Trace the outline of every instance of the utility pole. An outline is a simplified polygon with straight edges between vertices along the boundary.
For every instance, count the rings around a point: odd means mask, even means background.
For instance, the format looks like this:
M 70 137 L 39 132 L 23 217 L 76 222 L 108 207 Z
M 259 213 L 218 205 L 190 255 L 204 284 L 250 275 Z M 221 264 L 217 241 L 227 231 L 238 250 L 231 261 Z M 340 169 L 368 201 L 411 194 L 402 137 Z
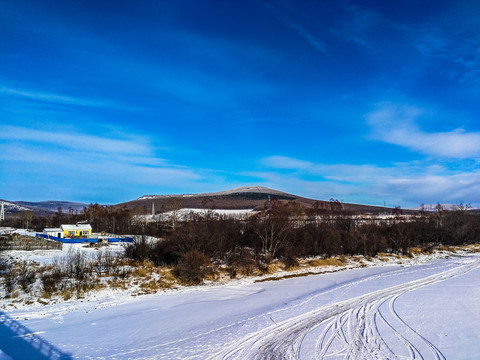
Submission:
M 0 221 L 4 221 L 5 219 L 4 203 L 2 200 L 1 204 L 0 213 Z
M 155 213 L 154 201 L 153 203 L 152 201 L 152 217 L 154 217 Z

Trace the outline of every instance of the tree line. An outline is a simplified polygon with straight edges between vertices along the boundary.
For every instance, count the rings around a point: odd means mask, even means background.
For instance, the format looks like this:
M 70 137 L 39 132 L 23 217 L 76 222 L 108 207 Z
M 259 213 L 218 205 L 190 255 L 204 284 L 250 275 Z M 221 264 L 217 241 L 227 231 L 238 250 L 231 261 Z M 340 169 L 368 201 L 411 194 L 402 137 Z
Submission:
M 460 208 L 453 211 L 447 211 L 440 207 L 433 213 L 420 212 L 415 215 L 402 215 L 400 209 L 395 209 L 396 216 L 387 219 L 360 217 L 337 208 L 333 210 L 320 207 L 306 208 L 294 202 L 271 201 L 264 210 L 242 220 L 217 215 L 213 212 L 193 213 L 176 225 L 175 231 L 167 231 L 163 241 L 152 243 L 140 239 L 127 250 L 127 256 L 140 260 L 149 260 L 158 265 L 176 266 L 178 276 L 181 269 L 195 269 L 201 273 L 210 262 L 227 265 L 232 271 L 233 276 L 237 271 L 247 273 L 253 269 L 267 266 L 275 259 L 281 259 L 287 267 L 297 265 L 297 259 L 313 256 L 329 257 L 343 255 L 355 255 L 374 256 L 380 252 L 410 255 L 410 248 L 418 247 L 427 252 L 439 245 L 459 245 L 480 242 L 480 215 Z
M 383 220 L 379 217 L 360 217 L 356 214 L 344 210 L 333 202 L 331 207 L 318 204 L 309 208 L 293 201 L 272 200 L 265 203 L 263 210 L 243 219 L 234 218 L 216 213 L 214 204 L 207 203 L 204 211 L 187 213 L 181 218 L 175 213 L 175 222 L 168 216 L 155 221 L 144 216 L 146 209 L 119 208 L 94 204 L 84 208 L 82 213 L 69 212 L 65 214 L 60 207 L 54 216 L 36 216 L 22 213 L 3 222 L 3 226 L 21 227 L 27 225 L 37 231 L 41 231 L 47 227 L 57 227 L 62 224 L 88 220 L 95 232 L 108 232 L 122 234 L 155 236 L 163 239 L 159 244 L 159 251 L 166 254 L 158 257 L 157 262 L 172 263 L 187 251 L 198 250 L 213 259 L 225 261 L 227 256 L 241 248 L 250 248 L 258 259 L 268 263 L 274 258 L 292 255 L 300 257 L 311 256 L 356 255 L 354 254 L 373 256 L 379 252 L 391 252 L 398 253 L 407 252 L 408 247 L 435 245 L 455 245 L 478 242 L 480 237 L 480 215 L 476 212 L 468 211 L 467 207 L 458 206 L 455 210 L 446 210 L 439 206 L 432 212 L 421 211 L 411 215 L 402 215 L 401 209 L 394 209 L 393 213 L 396 217 Z
M 374 256 L 380 252 L 386 252 L 409 255 L 409 248 L 417 247 L 426 250 L 439 245 L 458 245 L 480 242 L 480 215 L 460 206 L 454 210 L 445 210 L 440 206 L 433 212 L 420 211 L 415 214 L 403 215 L 401 209 L 395 209 L 389 218 L 360 216 L 344 210 L 335 202 L 331 202 L 331 207 L 320 204 L 307 208 L 295 202 L 273 200 L 265 203 L 263 210 L 243 219 L 229 217 L 215 213 L 213 204 L 209 202 L 201 212 L 192 212 L 181 217 L 174 210 L 172 215 L 155 220 L 144 215 L 147 209 L 117 208 L 92 204 L 80 214 L 72 212 L 65 213 L 60 209 L 51 217 L 21 216 L 7 220 L 5 226 L 17 226 L 26 221 L 38 231 L 65 223 L 74 223 L 81 220 L 88 220 L 95 232 L 104 231 L 121 234 L 138 235 L 136 242 L 125 250 L 128 258 L 141 261 L 148 260 L 158 266 L 166 265 L 175 267 L 177 275 L 185 278 L 187 282 L 197 282 L 209 272 L 212 264 L 225 264 L 231 271 L 232 276 L 239 272 L 248 273 L 268 265 L 275 259 L 281 259 L 286 266 L 295 266 L 297 259 L 313 256 L 329 257 L 343 255 L 355 255 Z M 147 241 L 147 236 L 160 237 L 160 241 L 153 242 Z

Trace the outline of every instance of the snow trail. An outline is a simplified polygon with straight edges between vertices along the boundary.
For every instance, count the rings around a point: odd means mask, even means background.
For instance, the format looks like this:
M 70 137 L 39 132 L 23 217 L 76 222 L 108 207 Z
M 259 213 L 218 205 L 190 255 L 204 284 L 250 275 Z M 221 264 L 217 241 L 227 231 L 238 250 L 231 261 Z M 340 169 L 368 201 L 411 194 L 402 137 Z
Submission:
M 320 307 L 306 313 L 273 325 L 231 343 L 223 350 L 214 355 L 209 359 L 335 359 L 428 359 L 445 360 L 446 358 L 438 348 L 405 322 L 395 309 L 395 303 L 399 296 L 413 290 L 458 276 L 480 267 L 480 259 L 459 259 L 454 268 L 419 279 Z M 387 343 L 385 332 L 392 332 L 399 341 Z M 308 352 L 312 347 L 303 345 L 311 342 L 315 344 L 313 354 Z

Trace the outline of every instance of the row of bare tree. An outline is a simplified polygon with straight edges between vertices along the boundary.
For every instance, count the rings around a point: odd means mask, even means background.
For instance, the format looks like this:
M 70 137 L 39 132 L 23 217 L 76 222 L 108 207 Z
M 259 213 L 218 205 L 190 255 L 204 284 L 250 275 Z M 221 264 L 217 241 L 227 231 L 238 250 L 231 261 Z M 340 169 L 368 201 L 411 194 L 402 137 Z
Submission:
M 271 201 L 264 211 L 243 220 L 205 214 L 191 214 L 188 218 L 178 223 L 174 231 L 165 231 L 165 240 L 151 245 L 144 245 L 141 257 L 152 260 L 157 264 L 176 264 L 183 255 L 195 251 L 205 255 L 214 261 L 227 264 L 241 253 L 243 258 L 249 257 L 258 262 L 268 264 L 275 258 L 282 258 L 287 262 L 298 257 L 314 256 L 355 255 L 373 256 L 379 252 L 407 253 L 410 247 L 430 247 L 440 245 L 456 245 L 480 242 L 480 216 L 464 209 L 449 211 L 441 209 L 431 213 L 420 213 L 416 215 L 402 215 L 384 220 L 377 218 L 359 218 L 353 214 L 339 210 L 333 211 L 306 209 L 294 202 L 283 202 Z
M 139 251 L 131 256 L 148 258 L 158 264 L 176 264 L 182 255 L 192 251 L 197 251 L 216 261 L 227 262 L 241 252 L 250 254 L 257 261 L 268 263 L 275 258 L 282 257 L 286 259 L 290 258 L 310 256 L 327 256 L 347 254 L 358 254 L 372 256 L 379 252 L 407 253 L 409 247 L 439 245 L 455 245 L 480 241 L 480 216 L 464 207 L 449 212 L 440 207 L 433 212 L 420 212 L 416 215 L 403 215 L 397 210 L 397 218 L 384 220 L 364 218 L 360 220 L 356 215 L 342 210 L 341 206 L 327 208 L 323 205 L 306 208 L 295 202 L 283 202 L 273 200 L 265 204 L 265 210 L 244 219 L 234 219 L 214 213 L 214 204 L 208 204 L 203 212 L 190 214 L 181 218 L 176 215 L 174 221 L 169 216 L 155 221 L 144 216 L 145 209 L 115 208 L 93 204 L 83 210 L 82 215 L 71 212 L 65 214 L 59 209 L 55 215 L 49 217 L 21 216 L 11 218 L 4 222 L 5 226 L 18 226 L 26 221 L 39 232 L 46 227 L 58 226 L 62 223 L 74 223 L 81 220 L 87 220 L 96 232 L 105 231 L 114 233 L 148 235 L 160 237 L 164 240 Z

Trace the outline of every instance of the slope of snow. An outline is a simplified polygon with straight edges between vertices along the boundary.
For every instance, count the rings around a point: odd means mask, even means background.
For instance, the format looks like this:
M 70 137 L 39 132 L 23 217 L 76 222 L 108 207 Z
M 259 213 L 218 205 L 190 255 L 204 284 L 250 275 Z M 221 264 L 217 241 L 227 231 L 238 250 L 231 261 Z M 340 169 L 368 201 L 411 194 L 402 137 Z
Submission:
M 6 310 L 0 317 L 0 359 L 21 358 L 19 354 L 39 355 L 31 358 L 134 359 L 278 359 L 407 359 L 411 358 L 436 359 L 473 359 L 480 353 L 480 311 L 478 307 L 480 268 L 480 254 L 474 254 L 435 260 L 412 266 L 391 265 L 347 270 L 340 272 L 244 285 L 232 283 L 228 285 L 212 287 L 197 287 L 137 298 L 118 298 L 113 291 L 110 297 L 99 300 L 66 302 L 61 304 Z

